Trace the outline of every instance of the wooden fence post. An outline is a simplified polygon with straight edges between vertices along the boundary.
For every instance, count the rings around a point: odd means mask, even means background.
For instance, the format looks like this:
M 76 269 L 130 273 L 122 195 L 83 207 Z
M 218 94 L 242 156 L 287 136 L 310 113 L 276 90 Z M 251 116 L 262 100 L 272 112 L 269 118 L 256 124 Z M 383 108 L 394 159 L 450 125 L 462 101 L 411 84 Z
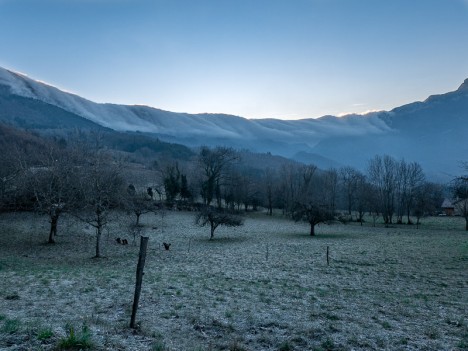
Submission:
M 136 276 L 136 280 L 134 298 L 130 326 L 130 328 L 136 328 L 135 322 L 141 290 L 142 281 L 147 249 L 148 239 L 150 238 L 141 236 L 140 247 L 139 258 L 137 266 Z

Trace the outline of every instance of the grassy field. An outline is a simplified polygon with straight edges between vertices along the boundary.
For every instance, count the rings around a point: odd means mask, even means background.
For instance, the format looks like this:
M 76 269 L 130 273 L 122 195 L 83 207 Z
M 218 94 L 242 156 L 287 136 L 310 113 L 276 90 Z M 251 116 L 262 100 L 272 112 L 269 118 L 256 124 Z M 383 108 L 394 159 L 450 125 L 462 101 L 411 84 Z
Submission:
M 56 245 L 45 244 L 48 232 L 47 218 L 26 214 L 6 214 L 0 216 L 0 350 L 52 350 L 76 347 L 104 350 L 352 350 L 468 350 L 468 233 L 463 231 L 463 221 L 459 218 L 426 218 L 421 229 L 405 225 L 391 228 L 339 224 L 318 226 L 316 238 L 308 237 L 308 225 L 259 214 L 247 216 L 244 226 L 237 228 L 218 228 L 213 241 L 209 241 L 209 229 L 193 226 L 194 213 L 169 212 L 163 217 L 148 215 L 142 217 L 142 234 L 150 237 L 138 317 L 139 329 L 134 331 L 128 328 L 133 297 L 138 247 L 132 244 L 133 237 L 124 230 L 124 214 L 110 226 L 103 239 L 103 252 L 106 258 L 94 259 L 94 230 L 69 218 L 61 223 Z M 131 245 L 125 246 L 115 243 L 115 237 L 127 237 Z M 171 243 L 171 251 L 164 251 L 162 241 Z M 326 260 L 327 245 L 330 251 L 330 265 Z

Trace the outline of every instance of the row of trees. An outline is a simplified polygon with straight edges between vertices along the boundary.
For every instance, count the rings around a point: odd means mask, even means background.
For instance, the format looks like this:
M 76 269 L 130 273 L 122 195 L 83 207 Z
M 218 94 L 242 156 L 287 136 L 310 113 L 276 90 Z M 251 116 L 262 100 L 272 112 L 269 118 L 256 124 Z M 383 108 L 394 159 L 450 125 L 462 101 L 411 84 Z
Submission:
M 366 175 L 351 167 L 323 171 L 312 165 L 303 165 L 295 163 L 285 165 L 278 169 L 266 169 L 259 173 L 248 169 L 243 165 L 236 164 L 236 154 L 232 149 L 218 148 L 211 150 L 204 147 L 200 153 L 199 161 L 203 170 L 201 193 L 206 205 L 210 205 L 215 198 L 218 208 L 224 207 L 233 209 L 243 204 L 246 210 L 250 205 L 253 209 L 259 204 L 267 208 L 270 216 L 275 208 L 282 209 L 283 214 L 297 220 L 305 220 L 310 223 L 312 236 L 316 224 L 334 219 L 339 216 L 345 220 L 356 220 L 362 223 L 365 213 L 371 213 L 374 219 L 381 215 L 386 224 L 403 223 L 405 216 L 407 224 L 412 224 L 411 215 L 416 216 L 418 225 L 422 215 L 435 213 L 439 208 L 443 199 L 443 186 L 425 181 L 425 175 L 420 165 L 415 162 L 409 163 L 404 160 L 396 160 L 389 156 L 376 156 L 370 161 Z M 339 215 L 337 209 L 346 211 Z
M 67 212 L 87 223 L 96 229 L 96 246 L 95 257 L 101 257 L 100 243 L 103 230 L 107 223 L 110 209 L 120 207 L 131 198 L 124 195 L 126 184 L 123 169 L 123 163 L 105 149 L 100 148 L 99 144 L 92 146 L 87 143 L 77 142 L 66 147 L 54 141 L 50 141 L 41 145 L 32 153 L 19 149 L 12 153 L 8 167 L 2 169 L 5 174 L 14 175 L 14 179 L 4 186 L 1 196 L 1 210 L 34 210 L 49 216 L 50 227 L 48 239 L 48 243 L 54 243 L 62 213 Z
M 12 149 L 1 155 L 0 210 L 31 209 L 47 214 L 50 220 L 49 243 L 54 242 L 60 216 L 65 210 L 96 228 L 96 257 L 100 256 L 100 239 L 111 209 L 121 208 L 134 213 L 138 227 L 141 215 L 165 206 L 184 206 L 200 210 L 196 220 L 199 225 L 211 224 L 211 238 L 218 225 L 239 225 L 242 221 L 232 212 L 253 209 L 263 205 L 271 216 L 274 208 L 282 210 L 283 214 L 296 221 L 303 220 L 310 224 L 310 234 L 314 236 L 316 224 L 336 219 L 363 222 L 364 214 L 370 213 L 375 221 L 380 215 L 386 224 L 405 223 L 412 224 L 411 216 L 415 216 L 418 224 L 423 215 L 436 213 L 443 199 L 443 186 L 426 181 L 423 170 L 418 163 L 395 159 L 389 156 L 376 156 L 371 160 L 365 173 L 350 167 L 337 169 L 321 170 L 314 166 L 288 162 L 277 168 L 263 167 L 242 162 L 238 152 L 226 147 L 208 148 L 203 146 L 191 161 L 180 164 L 172 159 L 158 160 L 156 169 L 150 169 L 140 166 L 136 169 L 119 153 L 103 148 L 99 141 L 99 136 L 76 138 L 65 143 L 51 140 L 37 147 L 34 153 L 25 148 Z M 462 176 L 455 179 L 452 185 L 452 192 L 468 224 L 467 202 L 468 196 L 468 177 Z

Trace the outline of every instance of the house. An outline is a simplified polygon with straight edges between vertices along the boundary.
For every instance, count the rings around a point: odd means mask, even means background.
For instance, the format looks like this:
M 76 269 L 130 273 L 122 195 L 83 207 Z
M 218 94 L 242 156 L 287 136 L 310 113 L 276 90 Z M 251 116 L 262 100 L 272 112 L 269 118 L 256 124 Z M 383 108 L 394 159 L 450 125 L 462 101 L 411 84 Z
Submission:
M 451 200 L 445 198 L 441 206 L 442 209 L 444 214 L 448 216 L 453 216 L 455 211 L 455 207 Z
M 468 206 L 468 199 L 462 199 L 457 197 L 457 198 L 451 200 L 446 198 L 443 202 L 441 206 L 443 213 L 442 215 L 451 216 L 464 216 L 467 210 Z

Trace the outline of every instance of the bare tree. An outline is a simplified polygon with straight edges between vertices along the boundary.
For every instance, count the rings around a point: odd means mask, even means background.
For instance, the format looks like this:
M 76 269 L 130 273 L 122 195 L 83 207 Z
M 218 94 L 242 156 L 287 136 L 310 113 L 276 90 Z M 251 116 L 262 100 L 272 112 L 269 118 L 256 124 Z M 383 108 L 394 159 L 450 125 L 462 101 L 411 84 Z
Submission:
M 362 197 L 366 207 L 369 214 L 372 218 L 373 222 L 373 227 L 375 227 L 377 219 L 381 216 L 382 212 L 382 204 L 380 195 L 379 191 L 375 185 L 368 182 L 364 185 Z
M 361 226 L 363 225 L 365 212 L 369 210 L 372 207 L 369 205 L 370 195 L 368 194 L 372 194 L 373 190 L 371 186 L 367 181 L 365 176 L 361 173 L 357 173 L 355 181 L 355 190 L 351 193 L 353 193 L 352 198 L 353 205 L 352 209 L 355 209 L 357 216 L 357 221 L 360 222 Z
M 10 208 L 18 188 L 16 184 L 17 184 L 18 179 L 24 169 L 21 164 L 18 160 L 18 156 L 15 151 L 11 146 L 6 146 L 0 153 L 0 210 Z
M 200 226 L 210 225 L 210 240 L 214 239 L 214 233 L 216 229 L 220 226 L 234 227 L 239 226 L 243 224 L 243 219 L 240 217 L 226 210 L 213 208 L 212 206 L 206 206 L 195 216 L 195 223 Z
M 122 177 L 120 164 L 115 161 L 107 151 L 98 148 L 84 157 L 87 161 L 81 169 L 80 178 L 80 195 L 82 200 L 80 210 L 76 215 L 82 220 L 96 229 L 95 258 L 102 257 L 100 246 L 103 230 L 108 223 L 110 209 L 114 208 L 119 206 L 122 200 L 122 195 L 125 191 L 125 185 Z
M 77 167 L 75 154 L 73 150 L 57 149 L 57 145 L 51 145 L 47 152 L 42 155 L 40 164 L 33 167 L 28 167 L 28 185 L 33 192 L 36 202 L 36 208 L 38 212 L 45 213 L 49 216 L 50 228 L 49 232 L 48 243 L 55 243 L 54 237 L 57 235 L 58 222 L 62 212 L 74 207 L 74 203 L 77 197 L 76 190 L 77 181 L 76 174 Z
M 193 197 L 192 191 L 190 190 L 189 185 L 186 174 L 181 174 L 180 181 L 180 196 L 182 200 L 187 202 L 187 201 L 191 202 L 193 200 L 192 196 Z
M 334 209 L 333 211 L 334 202 L 329 200 L 334 196 L 332 193 L 335 187 L 330 185 L 334 185 L 335 173 L 330 177 L 329 172 L 321 175 L 316 174 L 317 167 L 311 165 L 300 168 L 300 178 L 301 180 L 298 193 L 295 196 L 296 201 L 291 212 L 292 218 L 296 221 L 307 221 L 310 225 L 310 235 L 315 236 L 315 226 L 320 223 L 328 222 L 334 218 Z
M 406 196 L 408 189 L 407 190 L 408 184 L 408 179 L 407 163 L 403 160 L 399 161 L 401 162 L 396 162 L 395 169 L 395 209 L 397 220 L 396 218 L 398 224 L 402 224 L 402 220 L 405 210 L 405 202 Z
M 144 191 L 138 191 L 131 183 L 127 188 L 127 194 L 125 200 L 125 205 L 126 209 L 132 213 L 135 217 L 135 227 L 140 227 L 140 217 L 145 214 L 156 211 L 155 203 L 152 199 L 148 193 L 148 190 Z
M 274 199 L 273 195 L 276 175 L 274 170 L 270 168 L 268 168 L 264 171 L 263 178 L 264 190 L 265 194 L 266 206 L 268 210 L 268 214 L 272 217 L 273 209 L 273 199 Z
M 207 147 L 202 147 L 198 157 L 198 161 L 202 169 L 204 178 L 202 182 L 202 196 L 206 205 L 210 205 L 215 198 L 217 201 L 218 207 L 221 207 L 221 187 L 225 179 L 224 179 L 231 164 L 239 157 L 233 149 L 224 147 L 218 147 L 214 149 L 210 149 Z
M 425 182 L 414 189 L 413 198 L 414 196 L 413 203 L 414 201 L 412 212 L 416 219 L 416 225 L 418 229 L 420 224 L 420 219 L 424 216 L 428 214 L 435 213 L 440 205 L 443 199 L 442 192 L 442 185 L 429 182 Z
M 383 218 L 386 225 L 391 224 L 395 209 L 396 184 L 397 162 L 391 157 L 385 154 L 383 157 L 376 155 L 369 163 L 368 172 L 369 180 L 377 192 L 378 197 Z
M 300 178 L 298 170 L 298 166 L 289 166 L 283 165 L 280 170 L 280 182 L 279 193 L 281 194 L 282 202 L 283 214 L 288 214 L 292 212 L 292 208 L 295 201 L 295 197 L 298 191 L 300 184 Z
M 410 215 L 411 211 L 414 207 L 414 203 L 417 191 L 424 183 L 425 179 L 425 176 L 421 166 L 417 162 L 412 162 L 407 165 L 406 170 L 406 191 L 404 195 L 404 203 L 406 212 L 407 220 L 407 224 L 411 224 Z
M 315 204 L 312 202 L 307 203 L 297 203 L 293 211 L 293 219 L 296 221 L 300 221 L 302 220 L 308 222 L 310 225 L 310 236 L 315 236 L 315 226 L 320 223 L 324 223 L 330 221 L 334 219 L 334 214 L 330 209 L 328 205 L 322 204 Z
M 254 174 L 251 169 L 238 169 L 234 178 L 231 186 L 234 196 L 235 202 L 244 206 L 244 210 L 247 211 L 251 205 L 254 211 L 255 209 L 256 211 L 259 200 L 260 187 Z
M 240 170 L 235 168 L 231 168 L 227 177 L 223 188 L 224 190 L 224 196 L 226 207 L 232 210 L 236 207 L 239 212 L 241 210 L 241 206 L 248 204 L 249 190 L 249 181 L 247 177 Z
M 181 175 L 177 161 L 174 164 L 168 165 L 163 173 L 163 180 L 164 188 L 166 196 L 166 201 L 171 204 L 175 201 L 177 197 L 180 193 L 181 187 L 180 181 Z
M 396 188 L 396 203 L 397 223 L 403 223 L 403 216 L 407 215 L 407 224 L 412 224 L 410 216 L 411 211 L 414 204 L 414 199 L 416 188 L 420 186 L 424 181 L 425 178 L 424 173 L 420 165 L 416 162 L 408 163 L 405 160 L 401 160 L 396 166 L 395 182 Z
M 327 206 L 332 213 L 334 213 L 336 209 L 336 204 L 338 185 L 338 173 L 336 169 L 332 168 L 325 172 L 323 182 L 323 187 L 325 188 L 323 194 L 326 198 Z
M 465 221 L 465 230 L 468 231 L 468 175 L 463 175 L 465 176 L 460 176 L 456 178 L 452 181 L 452 191 L 454 199 L 454 204 L 460 215 L 464 217 Z
M 308 201 L 308 197 L 312 188 L 312 180 L 317 167 L 313 165 L 301 165 L 298 164 L 294 165 L 285 165 L 280 168 L 280 177 L 279 192 L 281 195 L 283 206 L 283 210 L 284 214 L 291 215 L 296 207 L 297 202 L 302 203 Z
M 347 210 L 348 211 L 348 215 L 352 216 L 352 210 L 357 199 L 357 195 L 359 183 L 363 175 L 357 170 L 351 167 L 347 166 L 340 169 L 339 171 L 339 175 L 345 197 Z
M 40 159 L 44 150 L 48 147 L 49 143 L 45 140 L 28 132 L 13 128 L 0 123 L 0 211 L 6 210 L 31 209 L 34 205 L 34 196 L 28 186 L 27 181 L 27 173 L 29 168 L 40 164 Z

